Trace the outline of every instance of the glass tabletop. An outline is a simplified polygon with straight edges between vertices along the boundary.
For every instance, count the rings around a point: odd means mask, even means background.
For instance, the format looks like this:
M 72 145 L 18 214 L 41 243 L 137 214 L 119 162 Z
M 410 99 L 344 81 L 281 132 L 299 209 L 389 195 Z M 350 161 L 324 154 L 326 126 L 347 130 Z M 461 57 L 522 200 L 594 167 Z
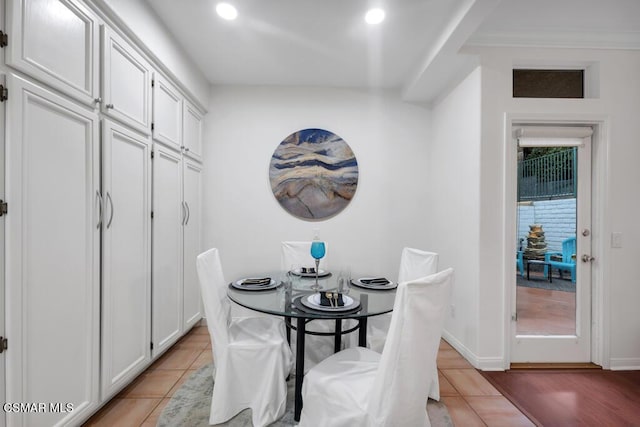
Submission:
M 279 272 L 260 275 L 252 275 L 247 277 L 260 278 L 268 277 L 273 279 L 278 286 L 272 289 L 258 290 L 249 290 L 239 289 L 229 284 L 227 293 L 230 299 L 236 303 L 252 310 L 275 315 L 298 318 L 316 318 L 320 319 L 355 318 L 369 317 L 391 312 L 394 304 L 396 289 L 377 290 L 362 288 L 349 284 L 344 288 L 344 294 L 360 302 L 360 307 L 357 311 L 353 310 L 344 312 L 336 311 L 321 311 L 309 309 L 300 303 L 300 298 L 305 298 L 317 292 L 310 289 L 316 278 L 304 277 L 295 280 L 292 287 L 285 286 L 286 274 Z M 334 292 L 338 287 L 336 275 L 330 274 L 317 280 L 321 287 L 320 292 Z M 237 283 L 246 278 L 244 277 L 235 281 Z M 373 277 L 364 275 L 361 277 Z

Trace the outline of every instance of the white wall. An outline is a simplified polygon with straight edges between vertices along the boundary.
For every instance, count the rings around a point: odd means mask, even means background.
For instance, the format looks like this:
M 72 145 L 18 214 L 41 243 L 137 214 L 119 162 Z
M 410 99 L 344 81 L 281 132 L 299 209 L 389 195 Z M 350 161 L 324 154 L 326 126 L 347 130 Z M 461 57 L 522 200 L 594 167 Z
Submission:
M 424 190 L 433 185 L 427 178 L 427 146 L 429 130 L 429 112 L 421 107 L 401 102 L 397 94 L 377 94 L 339 89 L 278 87 L 214 87 L 205 124 L 203 193 L 204 197 L 204 248 L 216 247 L 220 249 L 226 276 L 229 280 L 252 271 L 276 270 L 280 264 L 280 242 L 284 240 L 311 240 L 315 228 L 320 229 L 320 237 L 329 243 L 331 266 L 351 265 L 352 273 L 383 275 L 397 279 L 401 249 L 405 246 L 432 249 L 427 220 L 431 207 Z M 287 135 L 304 128 L 324 128 L 342 137 L 354 151 L 359 165 L 359 181 L 355 197 L 344 211 L 327 220 L 310 222 L 297 219 L 281 208 L 271 191 L 268 175 L 269 162 L 276 147 Z
M 478 67 L 446 97 L 433 108 L 433 135 L 428 144 L 428 177 L 426 190 L 429 197 L 428 222 L 429 238 L 432 243 L 429 249 L 440 253 L 439 268 L 455 267 L 455 280 L 452 301 L 454 307 L 445 327 L 445 337 L 468 358 L 473 359 L 478 350 L 478 339 L 479 253 L 481 249 L 479 225 L 480 191 L 479 177 L 480 173 L 481 71 Z
M 482 71 L 482 122 L 480 239 L 482 243 L 480 261 L 480 328 L 478 357 L 501 358 L 506 345 L 501 334 L 505 318 L 503 309 L 506 287 L 512 284 L 506 282 L 504 272 L 512 267 L 513 257 L 505 244 L 505 237 L 514 231 L 505 229 L 506 216 L 495 213 L 504 210 L 505 190 L 509 183 L 505 183 L 505 114 L 525 115 L 534 119 L 555 115 L 566 119 L 603 121 L 606 134 L 594 147 L 595 169 L 601 180 L 594 188 L 600 204 L 594 210 L 593 254 L 598 258 L 593 267 L 595 291 L 594 296 L 602 301 L 602 312 L 594 312 L 595 320 L 604 327 L 603 336 L 597 337 L 603 341 L 603 365 L 613 368 L 640 368 L 640 312 L 637 307 L 640 299 L 636 265 L 640 250 L 640 224 L 635 213 L 640 207 L 637 186 L 640 181 L 640 170 L 637 166 L 640 155 L 640 52 L 611 50 L 478 48 L 473 52 L 480 54 Z M 600 76 L 599 90 L 595 90 L 596 98 L 580 100 L 511 98 L 513 65 L 594 65 Z M 622 232 L 622 248 L 610 248 L 612 231 Z
M 174 40 L 169 32 L 145 0 L 92 0 L 100 6 L 110 8 L 125 24 L 156 56 L 175 76 L 204 108 L 209 103 L 209 83 L 203 74 L 186 54 L 181 46 Z

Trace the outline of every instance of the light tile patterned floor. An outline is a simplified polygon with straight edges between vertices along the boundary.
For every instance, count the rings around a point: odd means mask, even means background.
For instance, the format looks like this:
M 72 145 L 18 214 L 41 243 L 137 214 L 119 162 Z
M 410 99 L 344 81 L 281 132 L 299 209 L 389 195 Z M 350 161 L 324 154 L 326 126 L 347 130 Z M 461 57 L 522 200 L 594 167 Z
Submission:
M 198 368 L 212 361 L 211 344 L 206 326 L 197 326 L 183 338 L 130 385 L 107 404 L 84 425 L 89 426 L 154 427 L 162 410 L 168 403 L 175 390 Z M 477 426 L 506 426 L 513 427 L 534 425 L 473 368 L 465 359 L 446 342 L 442 340 L 438 358 L 438 363 L 442 402 L 446 404 L 456 426 L 472 427 Z

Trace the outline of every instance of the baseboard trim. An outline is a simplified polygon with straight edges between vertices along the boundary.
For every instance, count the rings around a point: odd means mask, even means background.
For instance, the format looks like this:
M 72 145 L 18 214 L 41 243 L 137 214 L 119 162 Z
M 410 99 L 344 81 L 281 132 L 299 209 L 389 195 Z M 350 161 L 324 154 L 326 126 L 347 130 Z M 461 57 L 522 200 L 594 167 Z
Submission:
M 640 358 L 610 358 L 610 364 L 609 369 L 614 370 L 640 370 Z
M 446 341 L 468 361 L 474 368 L 487 371 L 505 371 L 505 365 L 504 358 L 486 357 L 486 358 L 477 356 L 476 354 L 464 345 L 451 334 L 444 329 L 442 336 L 445 341 Z
M 478 368 L 478 362 L 477 357 L 473 353 L 451 334 L 447 331 L 443 329 L 442 338 L 449 344 L 459 353 L 472 365 L 476 368 Z
M 601 366 L 591 363 L 511 363 L 510 368 L 512 370 L 552 370 L 556 369 L 560 370 L 575 369 L 587 369 L 602 370 Z

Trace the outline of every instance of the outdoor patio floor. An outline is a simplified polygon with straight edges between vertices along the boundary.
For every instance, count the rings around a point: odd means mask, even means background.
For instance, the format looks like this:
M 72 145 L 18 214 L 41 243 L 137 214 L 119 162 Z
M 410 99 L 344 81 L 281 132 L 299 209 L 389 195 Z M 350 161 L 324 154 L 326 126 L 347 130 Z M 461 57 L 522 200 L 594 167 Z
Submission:
M 552 284 L 539 272 L 532 272 L 530 276 L 531 280 L 517 276 L 517 290 L 516 301 L 518 317 L 517 322 L 517 333 L 533 335 L 558 335 L 575 334 L 575 295 L 575 285 L 570 280 L 554 277 Z M 573 289 L 568 291 L 558 289 Z

